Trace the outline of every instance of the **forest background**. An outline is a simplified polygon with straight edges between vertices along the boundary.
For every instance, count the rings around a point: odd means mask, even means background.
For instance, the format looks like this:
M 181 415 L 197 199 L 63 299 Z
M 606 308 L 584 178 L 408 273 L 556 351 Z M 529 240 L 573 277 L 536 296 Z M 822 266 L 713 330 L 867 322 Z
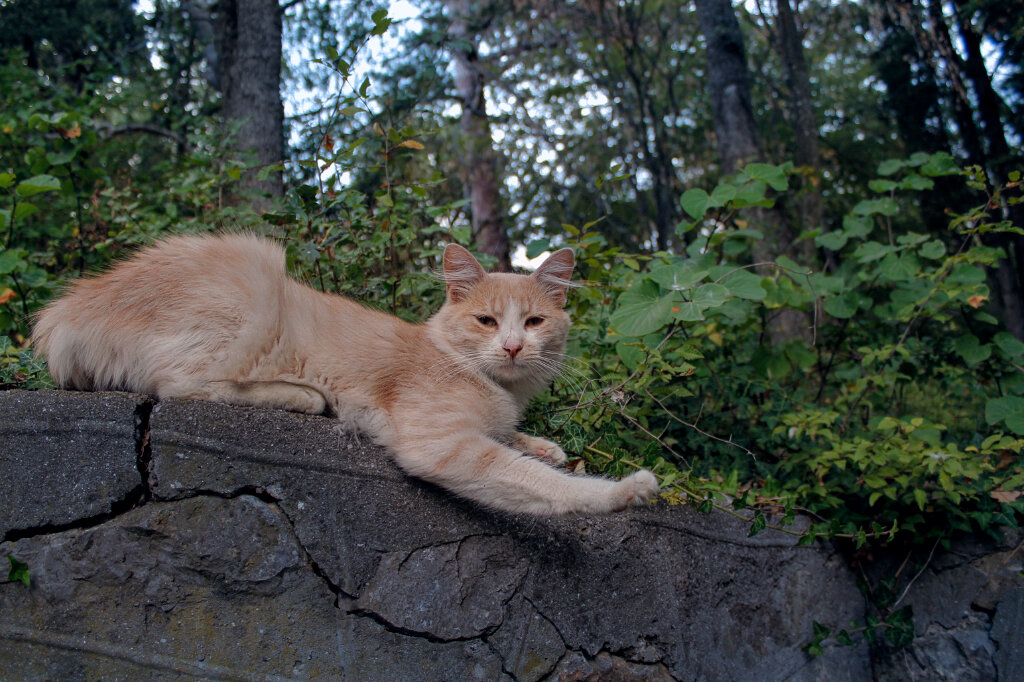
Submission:
M 566 372 L 529 412 L 527 428 L 560 440 L 574 469 L 620 475 L 640 465 L 656 471 L 668 500 L 741 515 L 752 527 L 844 542 L 854 563 L 878 551 L 933 551 L 959 534 L 1017 529 L 1024 513 L 1024 208 L 1021 185 L 1024 115 L 1024 14 L 1009 0 L 693 0 L 411 0 L 388 6 L 325 0 L 0 0 L 0 384 L 3 388 L 52 386 L 27 337 L 32 315 L 70 279 L 102 267 L 134 246 L 173 232 L 250 228 L 283 240 L 292 272 L 318 289 L 343 293 L 416 322 L 427 318 L 444 297 L 435 274 L 445 242 L 470 245 L 487 265 L 504 270 L 561 245 L 576 249 L 579 281 L 568 303 L 575 322 Z M 899 633 L 896 600 L 877 599 L 880 626 Z M 892 596 L 909 575 L 905 562 L 885 587 Z M 813 519 L 809 528 L 791 526 L 796 511 Z

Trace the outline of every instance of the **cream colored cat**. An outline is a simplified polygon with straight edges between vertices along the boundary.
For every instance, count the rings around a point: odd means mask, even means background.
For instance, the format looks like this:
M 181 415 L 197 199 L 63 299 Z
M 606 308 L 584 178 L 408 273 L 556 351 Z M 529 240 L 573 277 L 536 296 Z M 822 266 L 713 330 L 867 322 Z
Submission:
M 447 301 L 425 324 L 412 324 L 341 297 L 317 292 L 286 276 L 283 250 L 269 240 L 246 234 L 172 238 L 145 249 L 100 277 L 81 279 L 40 314 L 33 333 L 35 347 L 48 359 L 51 375 L 60 386 L 82 389 L 121 389 L 170 397 L 203 399 L 320 414 L 327 408 L 348 425 L 364 431 L 389 450 L 404 470 L 479 503 L 508 511 L 541 514 L 614 511 L 650 499 L 658 489 L 650 471 L 639 471 L 620 481 L 570 474 L 553 466 L 565 462 L 565 453 L 554 442 L 517 432 L 516 427 L 530 398 L 550 382 L 561 365 L 570 318 L 562 309 L 574 264 L 570 248 L 553 253 L 532 275 L 487 274 L 467 249 L 451 244 L 443 254 Z

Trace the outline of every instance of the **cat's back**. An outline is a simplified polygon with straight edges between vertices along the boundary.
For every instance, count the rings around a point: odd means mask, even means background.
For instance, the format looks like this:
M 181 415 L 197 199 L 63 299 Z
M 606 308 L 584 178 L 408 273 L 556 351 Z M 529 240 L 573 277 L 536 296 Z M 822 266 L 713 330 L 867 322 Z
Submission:
M 100 275 L 82 278 L 72 283 L 64 294 L 44 308 L 38 317 L 33 332 L 34 347 L 50 360 L 51 370 L 60 384 L 85 387 L 95 384 L 113 386 L 133 370 L 119 366 L 108 381 L 62 380 L 60 375 L 96 374 L 90 367 L 114 364 L 109 358 L 131 357 L 138 358 L 165 348 L 198 350 L 202 346 L 223 345 L 225 334 L 246 328 L 272 328 L 278 318 L 280 301 L 287 282 L 283 249 L 269 240 L 247 233 L 177 236 L 146 246 Z

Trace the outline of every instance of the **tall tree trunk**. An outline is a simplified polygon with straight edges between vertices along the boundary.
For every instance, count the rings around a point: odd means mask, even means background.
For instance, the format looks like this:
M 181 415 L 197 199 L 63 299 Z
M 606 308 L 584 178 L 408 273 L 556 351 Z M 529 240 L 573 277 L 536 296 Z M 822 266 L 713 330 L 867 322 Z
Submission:
M 802 231 L 822 226 L 823 220 L 821 197 L 818 187 L 820 162 L 818 140 L 818 129 L 813 111 L 809 71 L 803 50 L 803 35 L 798 25 L 796 13 L 791 6 L 789 0 L 777 0 L 778 47 L 782 60 L 789 96 L 788 100 L 791 126 L 795 135 L 796 147 L 795 159 L 798 165 L 808 170 L 802 177 L 802 186 L 796 200 L 797 217 Z
M 498 260 L 496 270 L 511 271 L 509 242 L 501 211 L 498 170 L 498 158 L 493 146 L 489 121 L 486 111 L 485 84 L 484 73 L 480 70 L 472 0 L 449 0 L 448 5 L 453 19 L 448 32 L 453 40 L 452 52 L 456 69 L 456 84 L 462 107 L 460 123 L 464 156 L 465 184 L 470 204 L 474 239 L 481 252 L 494 256 Z
M 958 26 L 966 51 L 965 71 L 974 88 L 988 153 L 988 166 L 998 175 L 994 182 L 1005 182 L 1010 171 L 1019 169 L 1020 158 L 1012 155 L 1006 139 L 1001 113 L 1004 108 L 1002 100 L 994 88 L 982 54 L 981 38 L 969 21 L 969 9 L 962 0 L 956 0 Z M 985 242 L 1003 249 L 1005 257 L 1000 260 L 994 274 L 1003 320 L 1009 330 L 1019 339 L 1024 340 L 1024 237 L 1015 234 L 1002 233 L 989 235 Z M 1024 229 L 1024 204 L 1006 207 L 1007 215 L 1016 227 Z
M 231 146 L 255 165 L 243 175 L 238 192 L 230 199 L 236 203 L 244 202 L 258 209 L 268 208 L 284 193 L 280 172 L 274 172 L 262 180 L 258 178 L 258 171 L 265 166 L 280 163 L 284 155 L 283 108 L 280 92 L 280 76 L 282 56 L 282 13 L 277 0 L 218 0 L 215 9 L 217 78 L 222 94 L 222 111 L 228 131 L 236 130 L 231 139 Z
M 733 173 L 744 163 L 759 160 L 762 155 L 754 119 L 750 86 L 742 35 L 730 0 L 696 0 L 698 19 L 706 43 L 708 89 L 711 95 L 719 158 L 723 173 Z
M 744 163 L 761 160 L 762 152 L 753 113 L 751 93 L 742 34 L 730 0 L 696 0 L 698 19 L 706 42 L 708 87 L 711 94 L 720 163 L 723 173 L 736 172 Z M 781 210 L 748 209 L 747 214 L 762 226 L 766 238 L 754 241 L 752 252 L 756 262 L 770 262 L 784 254 L 805 265 L 814 262 L 814 253 L 807 240 L 796 244 L 792 229 Z M 810 339 L 809 320 L 800 311 L 785 308 L 769 322 L 768 331 L 773 343 L 777 344 L 794 339 Z

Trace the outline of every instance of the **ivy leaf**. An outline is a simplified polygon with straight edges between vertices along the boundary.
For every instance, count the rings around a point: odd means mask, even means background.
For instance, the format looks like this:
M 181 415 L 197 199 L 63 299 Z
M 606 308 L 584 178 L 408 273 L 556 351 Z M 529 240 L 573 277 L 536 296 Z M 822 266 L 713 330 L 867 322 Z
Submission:
M 635 337 L 644 336 L 660 329 L 672 320 L 674 292 L 661 296 L 659 286 L 649 278 L 635 283 L 619 296 L 617 309 L 610 318 L 611 327 L 617 332 L 625 336 Z
M 25 180 L 18 184 L 15 191 L 19 196 L 26 197 L 32 196 L 44 192 L 58 190 L 60 189 L 60 183 L 59 179 L 51 175 L 45 174 L 34 176 Z
M 748 533 L 748 537 L 752 537 L 756 535 L 766 528 L 766 519 L 763 513 L 757 510 L 752 520 L 750 529 Z
M 8 554 L 8 558 L 10 566 L 7 581 L 21 581 L 26 587 L 30 587 L 30 573 L 26 564 L 20 561 L 12 555 Z

